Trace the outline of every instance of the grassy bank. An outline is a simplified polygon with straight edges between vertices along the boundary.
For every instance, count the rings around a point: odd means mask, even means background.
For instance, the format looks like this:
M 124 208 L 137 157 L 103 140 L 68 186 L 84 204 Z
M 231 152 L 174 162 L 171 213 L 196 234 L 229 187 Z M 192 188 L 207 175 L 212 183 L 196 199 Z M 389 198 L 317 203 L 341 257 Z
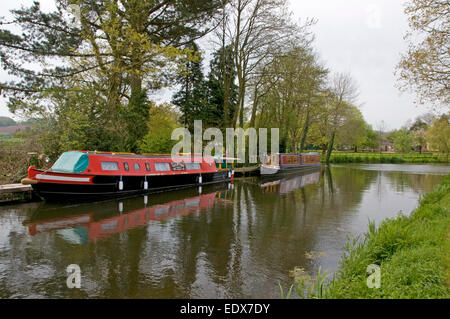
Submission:
M 401 216 L 383 221 L 378 228 L 370 224 L 369 231 L 362 240 L 350 242 L 346 248 L 347 252 L 343 258 L 336 276 L 324 289 L 324 297 L 329 298 L 450 298 L 450 175 L 447 175 L 434 191 L 425 195 L 419 206 L 409 217 Z M 380 265 L 381 275 L 381 285 L 379 289 L 367 287 L 367 267 L 371 264 Z
M 447 157 L 445 154 L 437 153 L 421 153 L 423 154 L 415 153 L 367 153 L 357 152 L 359 153 L 351 152 L 342 152 L 334 151 L 330 158 L 330 163 L 447 163 Z

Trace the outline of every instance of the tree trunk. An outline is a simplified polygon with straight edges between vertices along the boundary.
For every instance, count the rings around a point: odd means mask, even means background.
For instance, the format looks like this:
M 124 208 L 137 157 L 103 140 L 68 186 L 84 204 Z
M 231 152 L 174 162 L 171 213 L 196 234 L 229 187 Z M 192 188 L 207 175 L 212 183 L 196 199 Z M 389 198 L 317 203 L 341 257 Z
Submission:
M 250 127 L 254 127 L 255 125 L 256 112 L 257 110 L 258 98 L 257 96 L 258 92 L 257 85 L 255 85 L 254 94 L 254 98 L 252 108 L 252 110 L 250 122 Z
M 223 121 L 223 125 L 224 125 L 223 129 L 229 128 L 230 116 L 229 105 L 230 96 L 231 82 L 228 75 L 227 68 L 226 57 L 227 55 L 225 50 L 226 42 L 226 32 L 225 34 L 226 24 L 225 1 L 223 8 L 222 42 L 222 70 L 224 94 L 224 103 L 223 108 L 224 112 L 223 117 L 224 117 Z
M 305 146 L 306 140 L 308 134 L 310 122 L 310 110 L 308 106 L 307 110 L 305 122 L 305 126 L 302 131 L 302 134 L 300 146 L 300 152 L 303 152 Z
M 326 164 L 329 164 L 330 159 L 333 148 L 335 136 L 336 132 L 333 132 L 332 135 L 330 142 L 328 146 L 327 154 L 326 159 Z
M 325 157 L 326 157 L 327 147 L 329 147 L 325 144 L 323 144 L 322 147 L 322 155 L 320 156 Z

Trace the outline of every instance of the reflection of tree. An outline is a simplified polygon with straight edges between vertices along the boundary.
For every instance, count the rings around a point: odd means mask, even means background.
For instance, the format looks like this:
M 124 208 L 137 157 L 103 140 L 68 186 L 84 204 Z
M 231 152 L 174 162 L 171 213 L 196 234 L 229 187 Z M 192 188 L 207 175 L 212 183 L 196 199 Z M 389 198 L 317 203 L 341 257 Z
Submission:
M 300 264 L 308 264 L 303 256 L 305 252 L 314 248 L 315 244 L 315 234 L 311 230 L 310 224 L 320 226 L 324 220 L 330 218 L 339 219 L 339 215 L 350 210 L 360 203 L 363 194 L 362 190 L 367 189 L 376 176 L 376 172 L 359 172 L 351 169 L 341 168 L 324 169 L 322 177 L 318 184 L 309 185 L 285 196 L 277 194 L 262 194 L 257 187 L 249 187 L 252 191 L 258 211 L 263 211 L 255 222 L 253 233 L 260 234 L 251 242 L 253 246 L 251 250 L 258 258 L 271 266 L 276 265 L 281 269 L 292 269 Z
M 393 187 L 397 192 L 401 192 L 405 191 L 405 188 L 409 188 L 417 193 L 428 192 L 432 190 L 437 183 L 442 179 L 443 175 L 424 174 L 414 174 L 402 172 L 385 172 L 384 174 L 390 181 Z

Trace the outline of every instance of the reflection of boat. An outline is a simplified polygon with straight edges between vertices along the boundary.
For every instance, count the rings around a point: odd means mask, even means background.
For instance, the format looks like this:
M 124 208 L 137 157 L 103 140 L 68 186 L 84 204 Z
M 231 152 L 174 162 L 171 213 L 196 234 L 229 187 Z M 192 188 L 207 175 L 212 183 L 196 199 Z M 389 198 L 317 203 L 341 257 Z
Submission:
M 88 205 L 71 207 L 45 206 L 37 210 L 32 218 L 24 223 L 28 226 L 30 235 L 34 236 L 39 233 L 50 231 L 57 231 L 62 237 L 71 242 L 80 244 L 100 239 L 106 236 L 149 224 L 152 222 L 190 214 L 212 207 L 217 200 L 232 198 L 233 188 L 227 189 L 223 185 L 218 191 L 216 186 L 209 190 L 209 193 L 197 195 L 192 191 L 183 193 L 188 198 L 180 198 L 167 202 L 162 202 L 161 198 L 151 199 L 154 203 L 150 204 L 148 196 L 131 199 L 118 202 L 114 201 Z M 65 209 L 62 215 L 60 209 Z
M 288 173 L 299 172 L 311 169 L 321 165 L 320 160 L 320 154 L 313 152 L 315 153 L 295 154 L 275 154 L 268 156 L 266 164 L 261 164 L 260 169 L 260 174 L 264 176 L 265 175 L 272 175 L 284 173 Z
M 312 172 L 305 172 L 304 174 L 275 180 L 263 179 L 260 185 L 264 193 L 276 193 L 285 194 L 293 191 L 296 189 L 301 188 L 307 185 L 312 184 L 318 183 L 320 178 L 320 169 L 316 169 Z
M 44 199 L 61 201 L 66 200 L 95 200 L 105 197 L 117 197 L 163 190 L 230 181 L 234 172 L 229 168 L 217 169 L 213 157 L 194 155 L 142 155 L 118 153 L 79 151 L 69 151 L 62 154 L 49 170 L 40 170 L 32 166 L 28 170 L 28 177 L 22 180 L 22 184 L 31 184 L 35 192 Z

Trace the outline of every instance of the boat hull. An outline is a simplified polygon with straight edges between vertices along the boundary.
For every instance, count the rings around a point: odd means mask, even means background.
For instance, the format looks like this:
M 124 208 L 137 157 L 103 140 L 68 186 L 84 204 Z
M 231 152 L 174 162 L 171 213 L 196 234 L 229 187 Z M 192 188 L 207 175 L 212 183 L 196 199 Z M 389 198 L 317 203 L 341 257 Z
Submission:
M 119 186 L 120 176 L 96 176 L 92 184 L 62 183 L 39 182 L 32 185 L 34 191 L 43 199 L 49 201 L 67 202 L 68 201 L 94 201 L 112 198 L 132 196 L 142 194 L 159 192 L 199 186 L 217 183 L 229 182 L 232 178 L 228 170 L 209 173 L 201 174 L 201 181 L 198 174 L 161 175 L 157 176 L 122 176 L 123 187 L 120 191 Z M 148 188 L 144 189 L 144 183 L 146 179 L 148 183 Z
M 321 163 L 315 163 L 313 164 L 296 166 L 294 167 L 278 167 L 262 165 L 261 164 L 260 171 L 261 176 L 274 176 L 304 172 L 312 170 L 315 170 L 321 167 Z

